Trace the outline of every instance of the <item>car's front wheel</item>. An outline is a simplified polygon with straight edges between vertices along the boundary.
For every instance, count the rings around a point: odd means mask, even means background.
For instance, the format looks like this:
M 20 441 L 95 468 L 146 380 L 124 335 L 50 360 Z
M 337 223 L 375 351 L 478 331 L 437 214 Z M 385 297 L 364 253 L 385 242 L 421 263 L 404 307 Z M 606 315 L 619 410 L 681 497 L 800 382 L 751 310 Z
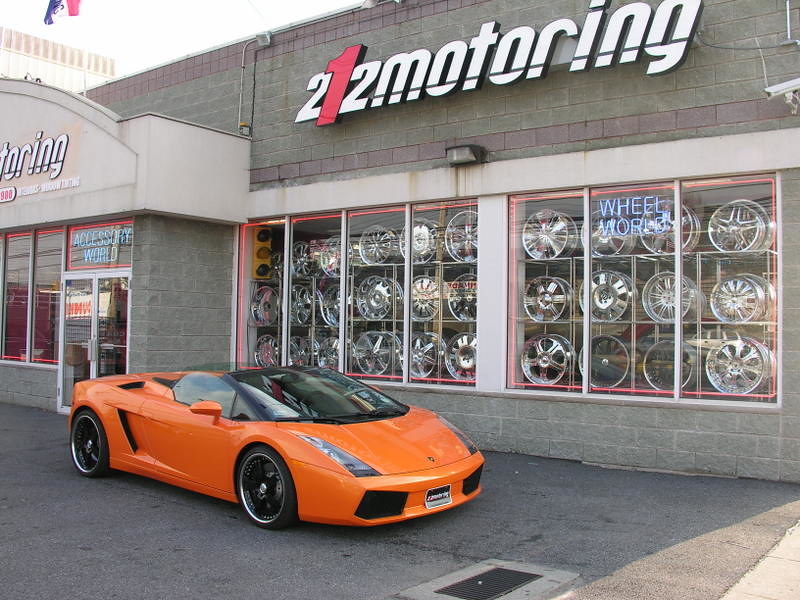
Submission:
M 80 474 L 87 477 L 99 477 L 105 475 L 109 472 L 109 454 L 107 438 L 102 423 L 95 413 L 87 409 L 78 412 L 73 419 L 70 434 L 70 446 L 73 463 Z
M 260 527 L 272 529 L 280 529 L 297 522 L 297 497 L 291 473 L 282 458 L 275 450 L 264 445 L 252 447 L 241 459 L 236 472 L 236 492 L 241 505 L 250 520 Z

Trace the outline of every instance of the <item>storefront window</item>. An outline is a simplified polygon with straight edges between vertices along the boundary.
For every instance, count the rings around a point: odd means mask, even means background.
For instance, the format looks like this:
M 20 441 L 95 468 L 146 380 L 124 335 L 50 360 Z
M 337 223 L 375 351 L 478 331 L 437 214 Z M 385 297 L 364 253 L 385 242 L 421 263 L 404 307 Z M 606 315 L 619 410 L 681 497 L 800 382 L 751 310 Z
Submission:
M 30 280 L 30 258 L 32 237 L 30 233 L 6 235 L 5 282 L 4 296 L 5 314 L 5 321 L 2 358 L 6 360 L 26 361 L 28 356 L 28 315 Z
M 511 239 L 510 244 L 510 317 L 508 375 L 509 387 L 521 389 L 548 389 L 554 391 L 581 392 L 581 379 L 578 356 L 583 344 L 583 323 L 579 297 L 584 272 L 581 236 L 583 221 L 583 193 L 578 191 L 550 194 L 513 197 L 510 204 Z
M 134 232 L 134 225 L 132 220 L 107 223 L 75 226 L 69 229 L 69 241 L 67 263 L 68 270 L 91 270 L 105 268 L 117 268 L 130 267 L 132 262 L 132 251 Z
M 404 294 L 405 260 L 400 250 L 400 240 L 405 224 L 405 206 L 350 212 L 348 218 L 349 251 L 347 272 L 349 293 L 347 314 L 348 318 L 346 334 L 348 353 L 345 368 L 348 374 L 367 379 L 402 381 L 403 375 L 402 355 L 403 351 Z
M 269 366 L 282 364 L 282 332 L 283 279 L 285 223 L 283 219 L 261 222 L 242 226 L 240 242 L 240 282 L 238 302 L 239 314 L 239 342 L 237 346 L 237 362 L 242 366 Z
M 52 364 L 58 363 L 58 341 L 60 317 L 61 277 L 64 240 L 63 230 L 54 230 L 37 232 L 35 253 L 34 276 L 33 344 L 32 358 L 33 362 Z
M 671 398 L 776 401 L 777 275 L 775 184 L 774 177 L 750 177 L 682 183 L 679 197 L 672 183 L 620 186 L 571 192 L 512 197 L 510 204 L 510 244 L 509 387 Z M 584 281 L 584 260 L 589 260 L 588 281 Z M 583 226 L 584 214 L 588 214 L 589 232 Z
M 407 241 L 405 234 L 401 235 L 401 251 L 404 257 L 410 247 L 412 270 L 410 307 L 411 323 L 409 382 L 422 383 L 474 385 L 477 362 L 477 270 L 478 236 L 477 205 L 474 201 L 414 205 L 412 213 L 412 234 Z
M 684 321 L 683 344 L 692 360 L 686 366 L 684 397 L 693 398 L 774 401 L 776 397 L 777 316 L 777 245 L 775 194 L 775 180 L 771 177 L 748 177 L 683 183 L 682 192 L 685 219 L 683 271 L 687 278 L 694 281 L 704 305 L 700 318 Z
M 591 322 L 589 391 L 600 393 L 647 395 L 672 395 L 674 378 L 673 361 L 676 317 L 675 300 L 676 295 L 674 209 L 674 188 L 672 184 L 654 184 L 629 187 L 591 190 L 591 281 L 588 292 L 588 315 Z M 696 285 L 683 277 L 684 297 L 683 316 L 696 315 L 698 297 Z M 583 307 L 585 297 L 581 294 L 578 300 Z
M 339 326 L 341 315 L 341 212 L 325 215 L 301 216 L 292 218 L 292 237 L 289 285 L 289 324 L 288 363 L 297 366 L 315 366 L 339 368 L 340 352 Z

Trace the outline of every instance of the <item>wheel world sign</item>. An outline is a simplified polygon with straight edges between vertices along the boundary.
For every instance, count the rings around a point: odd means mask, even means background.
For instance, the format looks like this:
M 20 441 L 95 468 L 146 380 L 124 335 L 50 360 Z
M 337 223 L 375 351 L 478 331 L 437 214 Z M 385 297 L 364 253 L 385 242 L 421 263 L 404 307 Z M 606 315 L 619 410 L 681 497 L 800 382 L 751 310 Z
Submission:
M 324 72 L 312 76 L 306 89 L 313 94 L 296 115 L 295 123 L 315 121 L 317 126 L 336 123 L 346 114 L 394 104 L 478 89 L 487 81 L 494 85 L 508 85 L 518 81 L 545 78 L 561 38 L 573 38 L 575 48 L 568 71 L 577 72 L 648 60 L 646 75 L 665 74 L 677 68 L 684 62 L 701 17 L 703 0 L 664 0 L 654 8 L 644 2 L 631 2 L 610 12 L 611 0 L 590 0 L 582 26 L 568 18 L 557 19 L 538 29 L 522 25 L 502 34 L 498 21 L 483 22 L 477 35 L 468 41 L 457 40 L 446 43 L 435 53 L 425 48 L 396 54 L 384 60 L 365 61 L 367 46 L 359 44 L 348 47 L 337 57 L 330 60 Z

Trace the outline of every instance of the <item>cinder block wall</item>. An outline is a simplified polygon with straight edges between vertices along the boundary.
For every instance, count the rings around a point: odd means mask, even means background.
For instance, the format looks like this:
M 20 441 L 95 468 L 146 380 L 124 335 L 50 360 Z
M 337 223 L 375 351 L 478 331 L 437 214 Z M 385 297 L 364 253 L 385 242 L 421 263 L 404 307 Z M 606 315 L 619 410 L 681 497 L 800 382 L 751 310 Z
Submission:
M 232 275 L 234 255 L 234 226 L 158 216 L 136 216 L 131 289 L 130 372 L 180 369 L 210 363 L 227 363 L 230 359 L 231 329 Z
M 57 407 L 57 370 L 53 367 L 47 367 L 28 365 L 18 365 L 5 364 L 0 367 L 0 401 L 8 403 L 34 407 L 54 411 Z

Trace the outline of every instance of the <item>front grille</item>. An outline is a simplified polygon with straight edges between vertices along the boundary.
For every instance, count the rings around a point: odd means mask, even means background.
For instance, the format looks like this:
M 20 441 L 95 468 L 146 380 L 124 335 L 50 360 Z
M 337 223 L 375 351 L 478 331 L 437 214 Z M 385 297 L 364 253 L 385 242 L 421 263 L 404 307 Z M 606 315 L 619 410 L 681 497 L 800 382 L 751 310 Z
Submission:
M 464 495 L 468 495 L 472 493 L 477 489 L 479 485 L 482 472 L 482 465 L 463 481 L 463 485 L 462 490 Z
M 364 519 L 373 519 L 401 515 L 404 509 L 408 494 L 404 492 L 376 491 L 367 491 L 364 496 L 355 514 L 358 517 Z

